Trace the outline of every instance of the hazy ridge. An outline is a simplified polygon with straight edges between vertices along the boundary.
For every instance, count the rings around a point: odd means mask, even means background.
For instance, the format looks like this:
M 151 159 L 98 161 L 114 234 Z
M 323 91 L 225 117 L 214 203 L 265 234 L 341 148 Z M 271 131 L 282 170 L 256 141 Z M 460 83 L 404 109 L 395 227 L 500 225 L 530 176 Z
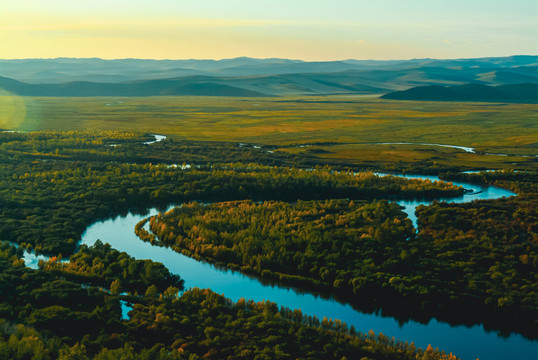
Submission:
M 170 95 L 261 96 L 347 94 L 384 94 L 416 87 L 433 85 L 444 86 L 464 85 L 469 83 L 485 85 L 502 85 L 526 83 L 538 83 L 538 56 L 526 56 L 522 55 L 499 58 L 459 59 L 447 60 L 426 59 L 381 61 L 373 60 L 353 60 L 318 62 L 306 62 L 301 60 L 240 58 L 220 60 L 157 60 L 127 59 L 117 60 L 60 58 L 56 59 L 38 59 L 0 60 L 0 87 L 12 93 L 30 96 L 137 96 Z
M 538 103 L 538 84 L 528 84 L 499 85 L 497 86 L 490 86 L 479 84 L 471 84 L 445 87 L 436 85 L 415 87 L 407 90 L 390 93 L 382 96 L 384 99 L 407 100 L 434 101 L 463 101 L 486 102 L 534 103 Z

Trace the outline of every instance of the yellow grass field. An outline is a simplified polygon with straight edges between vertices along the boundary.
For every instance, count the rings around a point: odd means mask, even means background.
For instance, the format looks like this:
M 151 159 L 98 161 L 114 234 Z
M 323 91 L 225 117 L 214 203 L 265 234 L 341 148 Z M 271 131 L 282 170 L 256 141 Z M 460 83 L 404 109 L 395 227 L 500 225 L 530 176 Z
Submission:
M 0 96 L 0 128 L 29 131 L 50 129 L 69 130 L 131 130 L 163 134 L 175 139 L 226 141 L 273 145 L 278 146 L 280 151 L 299 152 L 307 151 L 325 159 L 344 159 L 352 163 L 384 160 L 393 163 L 430 159 L 441 163 L 456 162 L 470 166 L 532 168 L 538 165 L 536 157 L 501 156 L 472 154 L 456 149 L 420 145 L 374 145 L 381 142 L 433 143 L 472 147 L 479 153 L 498 153 L 514 155 L 538 155 L 538 104 L 518 104 L 393 101 L 361 96 L 347 96 L 264 98 L 195 97 L 95 98 L 39 98 L 8 96 Z M 318 147 L 296 148 L 297 144 L 316 144 Z

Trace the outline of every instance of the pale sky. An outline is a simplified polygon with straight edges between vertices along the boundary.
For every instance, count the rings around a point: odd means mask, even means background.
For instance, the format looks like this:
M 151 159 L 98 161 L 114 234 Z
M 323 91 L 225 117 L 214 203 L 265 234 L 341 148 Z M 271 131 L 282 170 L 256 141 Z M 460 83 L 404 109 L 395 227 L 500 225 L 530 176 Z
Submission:
M 178 59 L 218 59 L 245 56 L 260 58 L 286 58 L 310 60 L 441 58 L 483 57 L 521 54 L 538 55 L 538 0 L 290 0 L 11 0 L 0 0 L 0 58 L 40 58 L 75 57 Z

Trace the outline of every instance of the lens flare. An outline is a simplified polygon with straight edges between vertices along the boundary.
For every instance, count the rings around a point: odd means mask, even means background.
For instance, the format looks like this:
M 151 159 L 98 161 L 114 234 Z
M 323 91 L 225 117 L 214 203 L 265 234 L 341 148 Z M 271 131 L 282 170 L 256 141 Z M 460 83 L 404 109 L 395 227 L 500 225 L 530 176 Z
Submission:
M 7 130 L 19 130 L 21 127 L 26 117 L 26 106 L 23 98 L 17 95 L 2 89 L 0 89 L 0 129 Z

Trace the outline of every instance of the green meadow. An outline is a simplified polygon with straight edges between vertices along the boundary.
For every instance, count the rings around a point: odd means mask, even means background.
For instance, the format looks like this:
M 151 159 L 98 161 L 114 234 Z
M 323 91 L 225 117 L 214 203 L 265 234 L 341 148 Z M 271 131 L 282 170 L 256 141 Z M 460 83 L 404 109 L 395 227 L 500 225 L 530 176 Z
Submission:
M 299 154 L 329 162 L 342 162 L 357 165 L 370 165 L 380 162 L 387 164 L 402 165 L 427 162 L 449 166 L 454 165 L 472 168 L 510 168 L 529 169 L 536 168 L 538 149 L 538 127 L 537 122 L 538 104 L 429 102 L 382 100 L 376 97 L 352 96 L 279 97 L 263 98 L 199 97 L 142 97 L 108 98 L 96 97 L 72 98 L 0 96 L 0 128 L 28 131 L 52 129 L 65 130 L 128 130 L 164 134 L 175 140 L 224 141 L 276 146 L 275 150 Z M 457 149 L 427 145 L 401 144 L 375 144 L 384 142 L 398 142 L 444 144 L 475 148 L 476 154 Z M 484 153 L 507 154 L 512 156 L 488 155 Z

